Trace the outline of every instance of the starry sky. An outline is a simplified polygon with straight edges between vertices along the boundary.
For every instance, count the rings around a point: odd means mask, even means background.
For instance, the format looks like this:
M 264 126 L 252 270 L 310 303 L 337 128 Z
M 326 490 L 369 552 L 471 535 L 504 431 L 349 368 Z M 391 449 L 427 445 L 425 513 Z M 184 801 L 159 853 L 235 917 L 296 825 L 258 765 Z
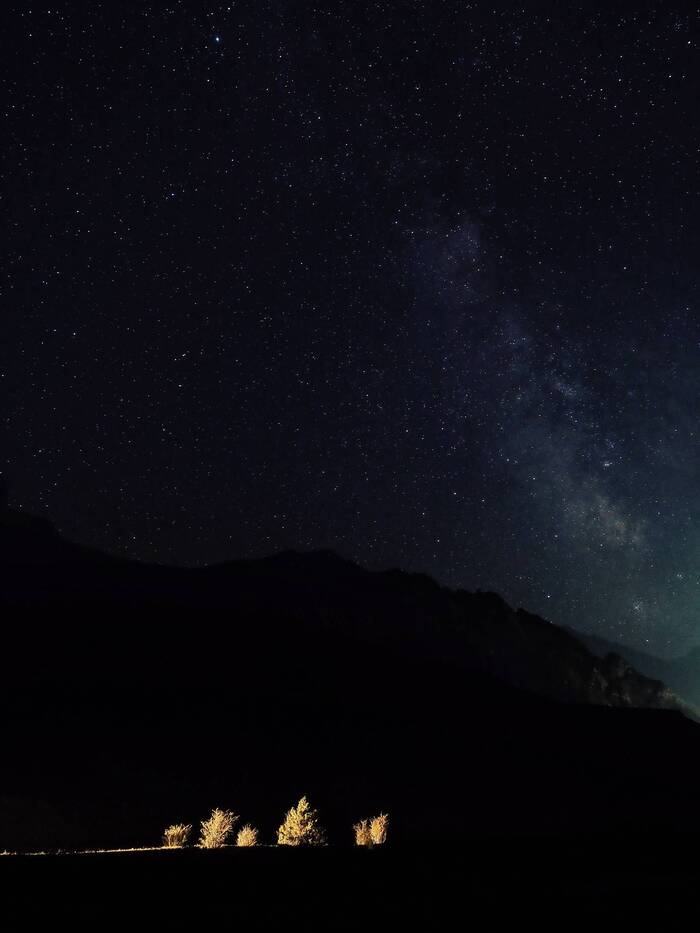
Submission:
M 291 548 L 331 548 L 372 568 L 395 566 L 428 572 L 447 585 L 489 589 L 552 620 L 657 653 L 677 654 L 700 641 L 700 316 L 698 285 L 700 246 L 698 59 L 700 13 L 683 3 L 537 3 L 502 5 L 434 0 L 129 4 L 109 1 L 10 7 L 2 16 L 3 215 L 2 310 L 2 464 L 15 506 L 46 515 L 72 539 L 141 559 L 195 565 Z

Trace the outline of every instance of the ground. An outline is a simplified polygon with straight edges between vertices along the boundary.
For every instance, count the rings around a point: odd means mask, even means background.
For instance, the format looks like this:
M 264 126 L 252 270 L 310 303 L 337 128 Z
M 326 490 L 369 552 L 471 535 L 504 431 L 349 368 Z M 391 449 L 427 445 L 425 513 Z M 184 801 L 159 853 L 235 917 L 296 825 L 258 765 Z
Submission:
M 69 920 L 71 929 L 189 929 L 224 928 L 275 930 L 291 927 L 310 930 L 419 929 L 429 931 L 464 927 L 482 931 L 502 923 L 512 929 L 526 922 L 557 923 L 562 930 L 593 923 L 597 929 L 632 921 L 667 924 L 671 917 L 696 912 L 699 873 L 698 840 L 694 835 L 670 838 L 593 836 L 585 838 L 472 838 L 462 845 L 364 850 L 329 847 L 313 849 L 261 848 L 241 850 L 137 850 L 105 853 L 7 857 L 0 860 L 0 880 L 5 906 L 6 930 L 45 928 L 45 923 Z

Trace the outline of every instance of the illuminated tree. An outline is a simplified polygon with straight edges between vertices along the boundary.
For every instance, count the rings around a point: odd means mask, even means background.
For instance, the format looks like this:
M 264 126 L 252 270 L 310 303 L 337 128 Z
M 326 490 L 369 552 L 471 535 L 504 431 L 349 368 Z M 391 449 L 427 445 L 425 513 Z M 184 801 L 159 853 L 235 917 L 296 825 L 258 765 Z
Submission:
M 317 811 L 312 808 L 304 795 L 300 800 L 298 804 L 287 812 L 284 823 L 278 828 L 278 844 L 295 846 L 304 845 L 325 845 L 325 835 L 319 824 Z
M 362 820 L 354 825 L 355 844 L 359 846 L 371 846 L 372 840 L 369 821 L 367 820 Z
M 163 846 L 173 848 L 182 847 L 187 844 L 192 828 L 191 824 L 175 824 L 170 826 L 164 831 L 163 840 Z
M 202 848 L 218 848 L 225 845 L 239 817 L 230 810 L 223 810 L 215 808 L 208 820 L 202 821 L 201 825 L 199 845 Z
M 258 831 L 247 823 L 238 832 L 236 840 L 236 846 L 243 847 L 255 846 L 258 842 Z
M 361 821 L 354 825 L 355 841 L 356 845 L 361 846 L 371 846 L 384 844 L 387 836 L 388 822 L 388 814 L 380 814 L 370 819 Z
M 370 834 L 373 845 L 380 845 L 385 843 L 387 835 L 388 825 L 388 814 L 381 814 L 371 819 L 370 824 Z

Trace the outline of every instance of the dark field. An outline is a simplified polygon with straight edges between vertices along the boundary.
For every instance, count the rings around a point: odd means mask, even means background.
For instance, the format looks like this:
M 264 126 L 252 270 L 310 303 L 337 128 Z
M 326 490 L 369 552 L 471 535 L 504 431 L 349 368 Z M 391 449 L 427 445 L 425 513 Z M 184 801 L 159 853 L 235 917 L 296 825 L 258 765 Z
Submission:
M 605 928 L 609 922 L 656 923 L 662 929 L 676 917 L 697 915 L 700 883 L 699 839 L 694 836 L 646 837 L 597 836 L 585 838 L 467 839 L 462 846 L 369 849 L 365 850 L 336 848 L 296 849 L 265 847 L 249 850 L 166 850 L 79 855 L 7 856 L 0 860 L 4 929 L 21 930 L 68 920 L 71 929 L 105 929 L 117 925 L 124 929 L 258 929 L 349 930 L 406 928 L 427 930 L 461 928 L 485 930 L 496 924 L 548 923 L 568 930 L 583 922 Z
M 0 859 L 0 931 L 51 930 L 349 930 L 555 929 L 659 928 L 700 912 L 700 725 L 688 717 L 662 684 L 643 678 L 614 655 L 600 661 L 571 635 L 534 616 L 512 610 L 495 595 L 450 592 L 426 578 L 391 571 L 376 575 L 327 553 L 293 554 L 193 571 L 130 564 L 71 545 L 52 532 L 10 526 L 0 535 L 6 658 L 1 692 L 0 851 L 107 849 L 157 843 L 174 820 L 198 825 L 214 806 L 231 807 L 271 842 L 286 810 L 306 793 L 333 845 L 316 849 L 147 850 L 83 855 L 6 856 Z M 381 812 L 390 814 L 388 845 L 370 851 L 350 847 L 354 821 Z

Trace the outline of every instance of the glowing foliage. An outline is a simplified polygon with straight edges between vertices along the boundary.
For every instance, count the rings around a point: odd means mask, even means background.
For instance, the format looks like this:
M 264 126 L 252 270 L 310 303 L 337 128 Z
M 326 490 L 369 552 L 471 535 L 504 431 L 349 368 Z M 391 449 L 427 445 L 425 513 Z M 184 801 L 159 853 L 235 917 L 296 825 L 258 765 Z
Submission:
M 238 832 L 236 840 L 236 846 L 241 847 L 255 846 L 258 842 L 258 831 L 247 823 Z
M 362 820 L 354 825 L 355 840 L 355 844 L 359 846 L 368 846 L 381 845 L 386 841 L 388 825 L 388 814 L 380 814 L 368 820 Z
M 171 848 L 182 847 L 187 844 L 192 828 L 191 824 L 184 824 L 174 824 L 165 829 L 163 836 L 163 846 Z
M 363 820 L 354 825 L 355 844 L 359 846 L 369 846 L 372 844 L 372 840 L 369 821 L 367 820 Z
M 372 843 L 375 845 L 383 844 L 386 840 L 388 827 L 388 814 L 381 814 L 371 819 L 370 824 L 370 832 Z
M 202 848 L 218 848 L 225 845 L 239 817 L 230 810 L 223 810 L 215 808 L 208 820 L 202 821 L 201 826 L 199 845 Z
M 304 795 L 300 800 L 296 807 L 291 808 L 286 815 L 284 823 L 278 828 L 278 844 L 295 846 L 304 845 L 325 845 L 325 835 L 319 824 L 317 811 L 312 808 Z

